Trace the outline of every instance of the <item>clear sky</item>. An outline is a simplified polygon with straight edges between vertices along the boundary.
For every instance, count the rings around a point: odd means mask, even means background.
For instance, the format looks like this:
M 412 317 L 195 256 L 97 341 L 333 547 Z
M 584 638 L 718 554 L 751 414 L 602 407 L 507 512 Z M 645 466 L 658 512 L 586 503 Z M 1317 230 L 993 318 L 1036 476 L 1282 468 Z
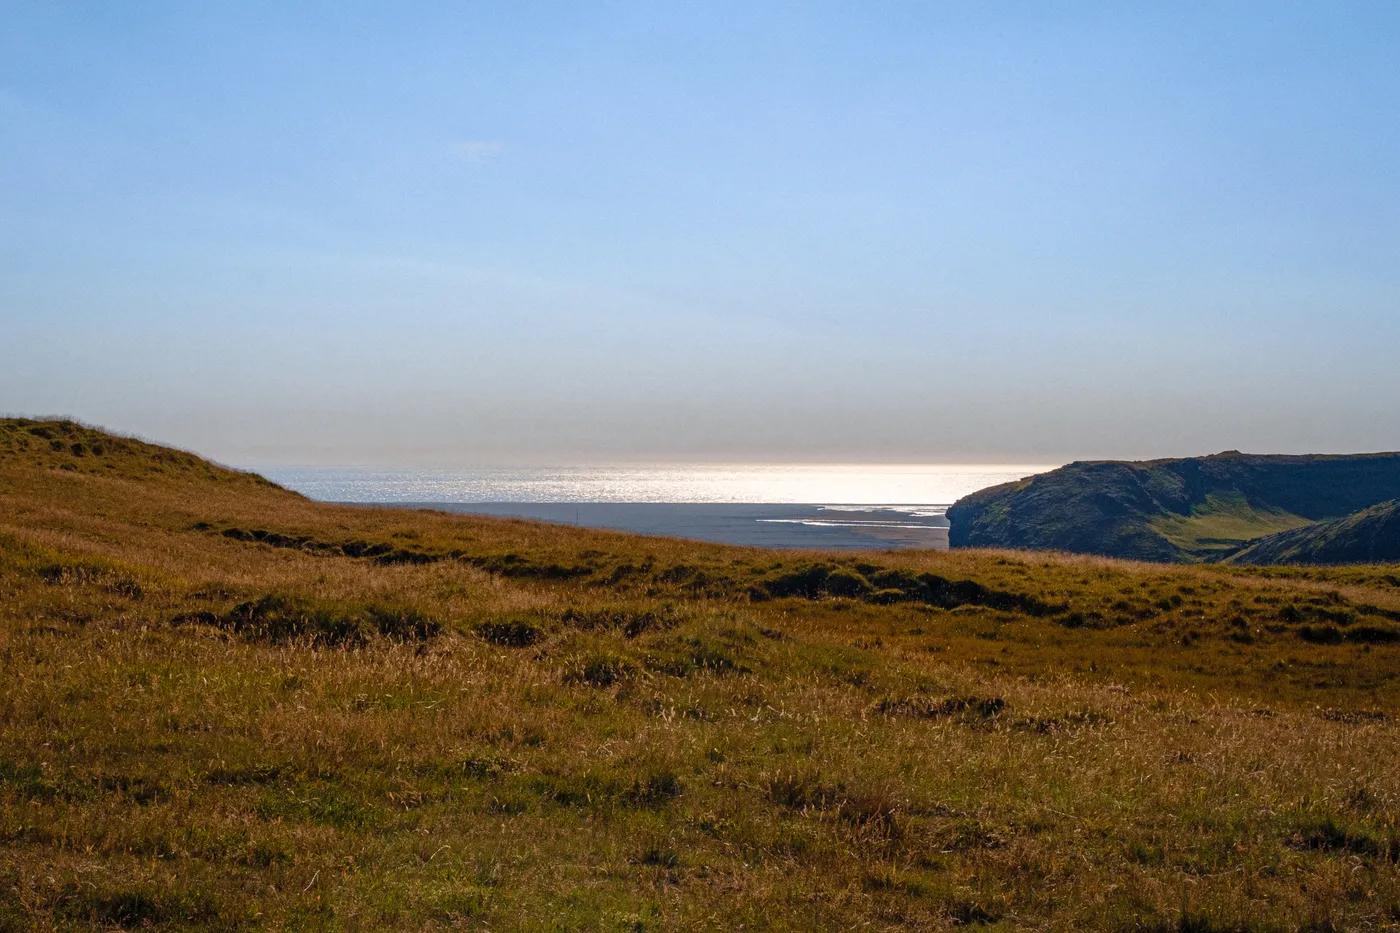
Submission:
M 1091 457 L 1400 449 L 1400 4 L 1039 2 L 657 3 L 72 2 L 7 0 L 0 7 L 0 412 L 70 415 L 240 463 L 431 463 L 737 460 L 1056 460 Z

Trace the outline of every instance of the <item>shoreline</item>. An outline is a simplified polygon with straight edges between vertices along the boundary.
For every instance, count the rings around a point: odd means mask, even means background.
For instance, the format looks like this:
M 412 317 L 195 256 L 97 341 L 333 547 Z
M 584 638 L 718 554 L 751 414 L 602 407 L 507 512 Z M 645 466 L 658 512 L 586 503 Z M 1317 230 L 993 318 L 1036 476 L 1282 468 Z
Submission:
M 512 518 L 743 546 L 778 549 L 799 548 L 846 550 L 899 549 L 946 549 L 948 545 L 948 521 L 942 514 L 945 504 L 885 506 L 808 504 L 605 502 L 378 502 L 377 506 Z

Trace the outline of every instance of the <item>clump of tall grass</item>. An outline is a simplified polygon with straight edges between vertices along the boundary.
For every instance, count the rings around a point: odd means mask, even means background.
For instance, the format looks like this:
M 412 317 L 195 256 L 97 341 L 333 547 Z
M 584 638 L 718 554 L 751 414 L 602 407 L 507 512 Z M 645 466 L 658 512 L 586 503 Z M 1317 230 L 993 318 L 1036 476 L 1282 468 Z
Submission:
M 220 628 L 249 641 L 277 644 L 299 643 L 328 647 L 360 647 L 377 637 L 399 642 L 420 642 L 436 637 L 442 625 L 417 608 L 389 604 L 336 601 L 283 594 L 268 594 L 257 599 L 238 604 L 225 614 L 204 612 L 178 617 L 177 621 L 202 623 Z

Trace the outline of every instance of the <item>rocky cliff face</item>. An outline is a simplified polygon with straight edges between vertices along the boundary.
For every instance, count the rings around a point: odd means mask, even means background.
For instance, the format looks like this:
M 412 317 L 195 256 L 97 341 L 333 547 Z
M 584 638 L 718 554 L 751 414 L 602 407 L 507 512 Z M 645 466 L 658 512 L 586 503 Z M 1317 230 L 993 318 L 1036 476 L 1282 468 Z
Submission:
M 1027 480 L 983 490 L 961 500 L 948 510 L 951 546 L 1046 549 L 1155 561 L 1186 562 L 1223 559 L 1270 533 L 1343 516 L 1400 495 L 1400 453 L 1341 456 L 1266 456 L 1228 452 L 1208 457 L 1137 462 L 1105 461 L 1079 462 Z

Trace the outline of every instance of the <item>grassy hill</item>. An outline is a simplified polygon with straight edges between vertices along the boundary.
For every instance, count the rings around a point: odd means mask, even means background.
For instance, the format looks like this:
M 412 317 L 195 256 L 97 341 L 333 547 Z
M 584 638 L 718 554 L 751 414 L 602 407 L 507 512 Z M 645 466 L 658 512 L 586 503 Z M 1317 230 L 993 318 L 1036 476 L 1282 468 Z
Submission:
M 1400 561 L 1400 500 L 1393 500 L 1356 512 L 1344 517 L 1261 538 L 1231 558 L 1231 562 L 1241 564 L 1347 564 Z
M 1393 926 L 1400 915 L 1400 734 L 1400 567 L 1262 568 L 1149 564 L 1005 551 L 851 553 L 769 552 L 497 519 L 317 504 L 251 475 L 71 423 L 4 420 L 0 435 L 0 930 L 508 930 L 853 929 L 1342 930 Z
M 1400 496 L 1400 453 L 1341 456 L 1260 456 L 1229 452 L 1208 457 L 1138 462 L 1105 461 L 1073 463 L 1052 472 L 974 493 L 949 508 L 950 542 L 954 547 L 993 547 L 1056 550 L 1142 560 L 1190 563 L 1224 559 L 1253 540 L 1342 516 Z

